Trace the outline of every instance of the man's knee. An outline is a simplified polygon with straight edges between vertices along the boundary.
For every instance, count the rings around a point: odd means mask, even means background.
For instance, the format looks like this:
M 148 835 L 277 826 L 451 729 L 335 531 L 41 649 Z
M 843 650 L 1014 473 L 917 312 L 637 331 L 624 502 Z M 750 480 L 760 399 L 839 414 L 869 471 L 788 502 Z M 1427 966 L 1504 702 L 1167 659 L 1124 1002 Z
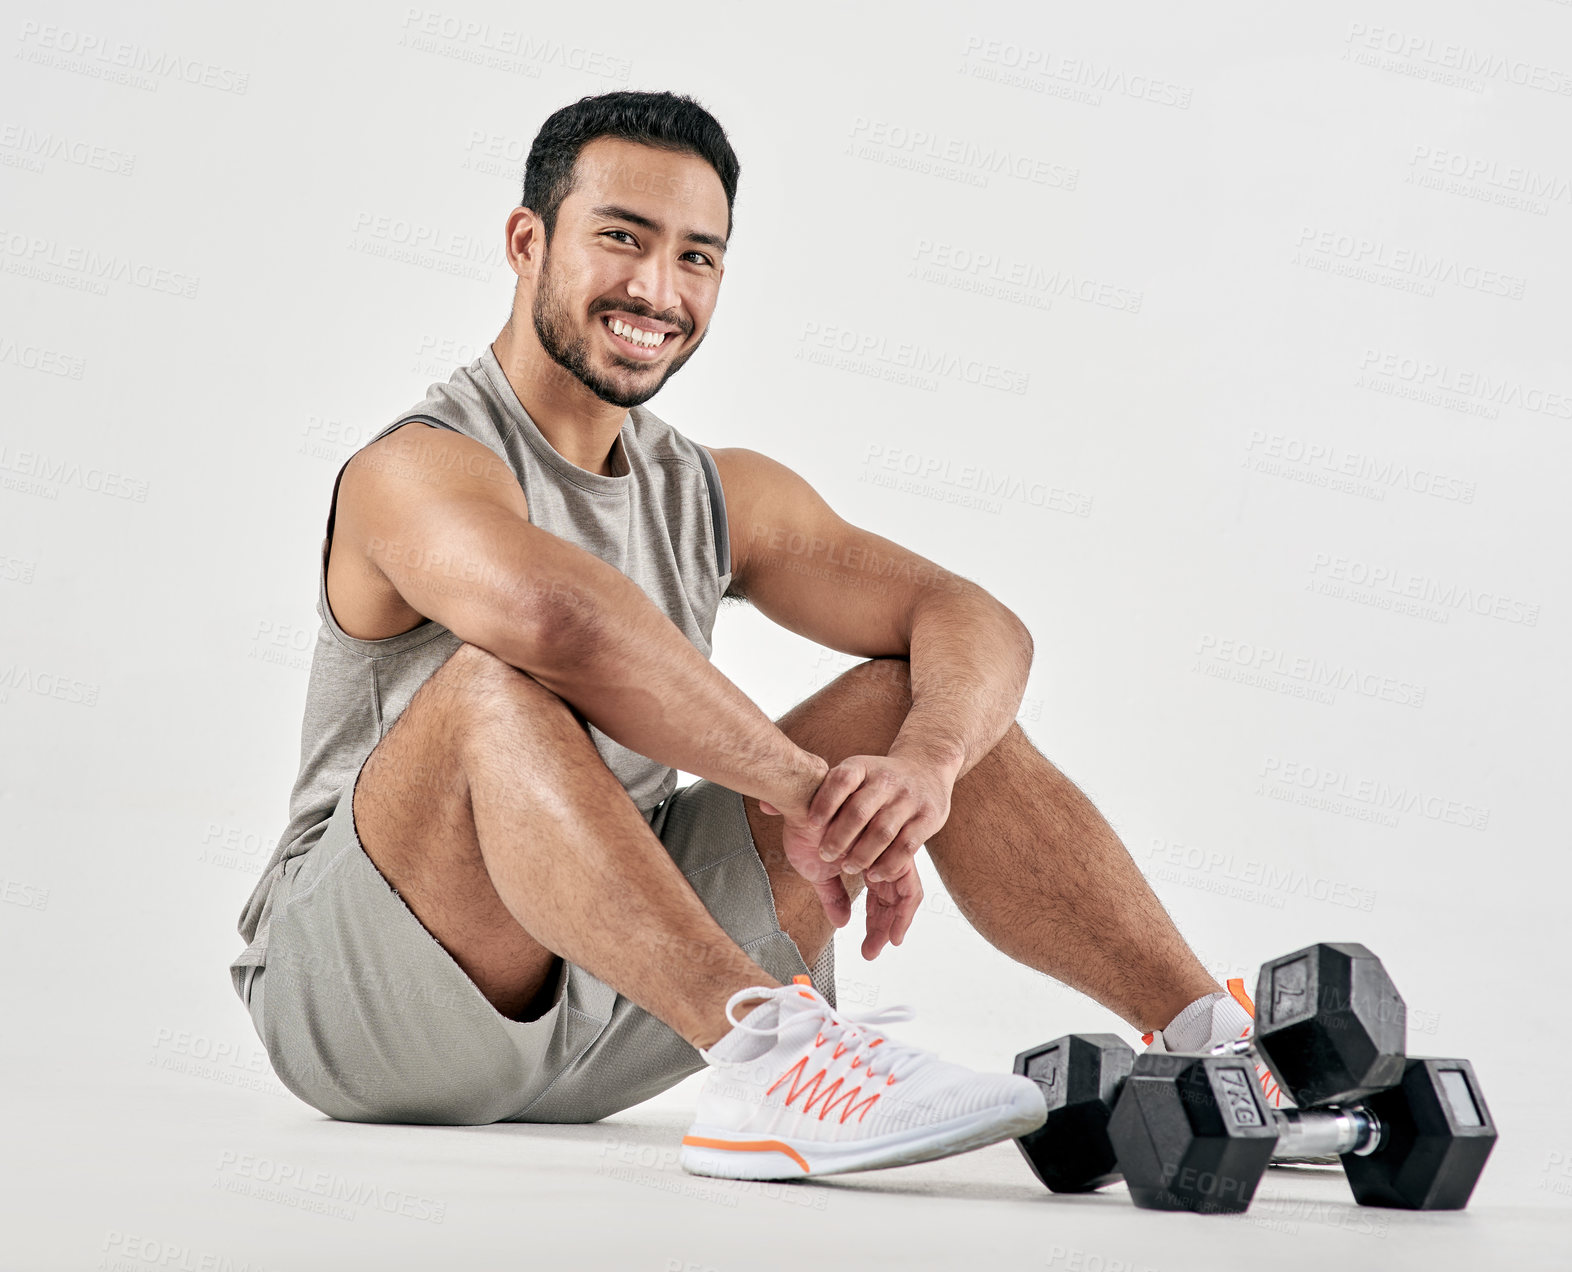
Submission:
M 525 672 L 485 649 L 470 642 L 461 642 L 440 668 L 438 673 L 451 684 L 481 691 L 503 689 L 521 679 L 544 689 Z
M 356 819 L 370 800 L 377 800 L 403 817 L 434 812 L 446 823 L 450 801 L 467 791 L 465 774 L 477 753 L 493 754 L 499 744 L 515 745 L 533 736 L 546 736 L 553 751 L 560 751 L 569 735 L 580 728 L 572 708 L 533 678 L 480 647 L 464 641 L 422 685 L 367 758 L 356 784 Z
M 898 657 L 877 657 L 856 665 L 848 670 L 841 679 L 853 684 L 871 701 L 899 708 L 902 720 L 913 704 L 909 659 Z M 1009 750 L 1024 746 L 1035 750 L 1018 721 L 1013 719 L 994 747 Z
M 898 728 L 911 706 L 910 664 L 905 658 L 879 657 L 856 664 L 799 707 L 811 709 L 816 716 L 825 708 L 838 715 L 863 721 L 878 720 Z
M 458 699 L 467 723 L 478 725 L 497 723 L 511 729 L 517 726 L 519 715 L 557 722 L 572 722 L 578 729 L 583 727 L 583 717 L 576 709 L 525 671 L 510 664 L 493 653 L 471 643 L 464 641 L 439 670 L 444 690 Z
M 911 683 L 909 659 L 902 657 L 882 656 L 866 660 L 850 668 L 843 676 L 869 692 L 887 694 L 892 701 L 903 701 L 910 706 Z

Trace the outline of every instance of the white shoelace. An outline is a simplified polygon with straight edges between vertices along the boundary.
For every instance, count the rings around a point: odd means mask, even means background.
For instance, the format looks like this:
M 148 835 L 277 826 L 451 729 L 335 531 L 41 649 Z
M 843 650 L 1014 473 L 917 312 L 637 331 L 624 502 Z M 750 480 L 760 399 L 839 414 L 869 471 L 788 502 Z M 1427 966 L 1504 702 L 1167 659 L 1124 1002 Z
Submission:
M 780 1026 L 759 1029 L 748 1025 L 733 1015 L 733 1008 L 741 1002 L 758 998 L 797 999 L 805 1004 L 798 1011 L 820 1017 L 819 1034 L 840 1053 L 843 1047 L 852 1051 L 854 1064 L 859 1063 L 871 1072 L 876 1060 L 881 1066 L 877 1076 L 904 1077 L 935 1054 L 919 1047 L 897 1043 L 881 1034 L 860 1028 L 908 1021 L 914 1018 L 914 1011 L 907 1005 L 894 1005 L 860 1013 L 839 1012 L 818 991 L 805 985 L 791 984 L 780 988 L 756 987 L 737 991 L 726 1003 L 726 1017 L 733 1026 L 745 1033 L 760 1035 L 776 1034 Z

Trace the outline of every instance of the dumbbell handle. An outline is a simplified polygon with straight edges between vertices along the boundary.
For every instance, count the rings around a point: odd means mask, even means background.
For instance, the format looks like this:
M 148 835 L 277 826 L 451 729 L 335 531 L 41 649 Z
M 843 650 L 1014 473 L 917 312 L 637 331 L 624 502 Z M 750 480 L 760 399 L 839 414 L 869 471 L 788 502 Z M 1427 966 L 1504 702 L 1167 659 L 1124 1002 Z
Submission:
M 1379 1148 L 1382 1137 L 1381 1123 L 1367 1108 L 1335 1108 L 1271 1111 L 1279 1129 L 1279 1136 L 1273 1157 L 1293 1157 L 1351 1153 L 1361 1156 L 1368 1156 Z
M 1315 1109 L 1270 1110 L 1279 1127 L 1279 1140 L 1272 1156 L 1314 1156 L 1349 1153 L 1365 1156 L 1375 1152 L 1381 1143 L 1381 1123 L 1367 1108 L 1328 1107 Z M 1228 1055 L 1256 1054 L 1252 1039 L 1235 1039 L 1210 1048 L 1211 1054 Z

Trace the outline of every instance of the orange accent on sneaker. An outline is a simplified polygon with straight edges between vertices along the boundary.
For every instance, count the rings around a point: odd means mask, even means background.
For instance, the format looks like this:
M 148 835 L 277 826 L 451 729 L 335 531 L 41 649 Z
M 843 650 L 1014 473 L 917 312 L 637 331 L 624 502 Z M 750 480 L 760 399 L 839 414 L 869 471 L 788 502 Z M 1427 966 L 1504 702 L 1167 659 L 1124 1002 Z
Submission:
M 805 1174 L 810 1172 L 810 1167 L 804 1158 L 788 1145 L 778 1140 L 763 1140 L 734 1142 L 690 1135 L 683 1138 L 682 1144 L 731 1151 L 756 1152 L 778 1152 L 788 1157 L 798 1165 Z
M 845 1107 L 840 1115 L 839 1121 L 843 1126 L 853 1112 L 857 1112 L 859 1123 L 864 1119 L 869 1108 L 878 1102 L 882 1095 L 877 1092 L 858 1103 L 856 1097 L 861 1094 L 862 1087 L 858 1086 L 844 1092 L 839 1096 L 826 1102 L 820 1112 L 818 1119 L 822 1122 L 837 1102 L 844 1102 Z
M 867 1111 L 880 1097 L 877 1093 L 857 1103 L 857 1098 L 862 1089 L 860 1085 L 844 1091 L 845 1078 L 839 1077 L 826 1088 L 827 1069 L 821 1069 L 811 1078 L 806 1077 L 809 1056 L 804 1055 L 766 1090 L 766 1095 L 771 1095 L 784 1083 L 790 1081 L 790 1088 L 783 1102 L 790 1108 L 799 1095 L 806 1096 L 799 1111 L 804 1114 L 811 1113 L 816 1102 L 821 1105 L 818 1116 L 821 1121 L 836 1104 L 845 1103 L 839 1121 L 844 1124 L 853 1112 L 857 1112 L 859 1122 L 863 1120 Z
M 1230 994 L 1253 1018 L 1255 1013 L 1254 1005 L 1245 990 L 1242 978 L 1229 978 L 1226 983 L 1227 990 Z
M 1141 1040 L 1144 1045 L 1150 1046 L 1153 1042 L 1156 1034 L 1152 1032 L 1148 1032 L 1141 1035 Z

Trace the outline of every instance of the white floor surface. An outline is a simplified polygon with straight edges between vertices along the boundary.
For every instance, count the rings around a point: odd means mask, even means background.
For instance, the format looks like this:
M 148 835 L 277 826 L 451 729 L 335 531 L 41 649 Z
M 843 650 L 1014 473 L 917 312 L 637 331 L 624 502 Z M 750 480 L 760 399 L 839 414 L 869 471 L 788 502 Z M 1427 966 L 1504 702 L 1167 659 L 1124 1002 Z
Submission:
M 194 1056 L 178 1039 L 159 1039 L 142 1071 L 86 1084 L 86 1066 L 13 1057 L 9 1070 L 3 1267 L 17 1270 L 100 1269 L 106 1272 L 294 1272 L 369 1269 L 645 1269 L 660 1272 L 833 1268 L 1007 1268 L 1108 1272 L 1249 1266 L 1277 1269 L 1553 1268 L 1572 1265 L 1572 1177 L 1534 1132 L 1531 1100 L 1492 1093 L 1504 1136 L 1466 1212 L 1415 1214 L 1355 1206 L 1339 1171 L 1276 1168 L 1269 1172 L 1248 1215 L 1225 1218 L 1138 1212 L 1120 1187 L 1077 1199 L 1047 1194 L 1009 1142 L 940 1162 L 790 1185 L 729 1183 L 686 1175 L 676 1163 L 676 1147 L 691 1111 L 697 1077 L 638 1108 L 594 1125 L 437 1128 L 335 1123 L 315 1113 L 246 1061 Z

